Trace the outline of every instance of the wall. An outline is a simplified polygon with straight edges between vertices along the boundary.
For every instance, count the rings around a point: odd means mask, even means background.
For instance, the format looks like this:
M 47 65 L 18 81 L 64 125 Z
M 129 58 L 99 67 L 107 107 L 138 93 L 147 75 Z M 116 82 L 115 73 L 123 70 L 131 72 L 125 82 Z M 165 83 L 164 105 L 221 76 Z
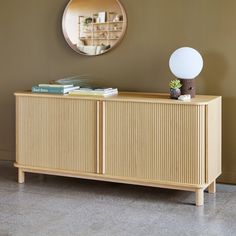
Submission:
M 0 1 L 0 63 L 1 81 L 0 92 L 1 96 L 0 103 L 0 155 L 2 159 L 14 159 L 15 142 L 14 121 L 15 113 L 13 91 L 29 88 L 35 84 L 77 74 L 87 74 L 102 84 L 115 86 L 122 90 L 157 92 L 168 92 L 168 81 L 173 78 L 168 68 L 168 59 L 173 50 L 182 46 L 191 46 L 197 49 L 202 53 L 205 63 L 204 72 L 197 78 L 197 94 L 214 94 L 223 96 L 223 181 L 236 183 L 236 147 L 235 143 L 236 137 L 236 111 L 235 107 L 236 99 L 235 89 L 236 85 L 236 68 L 235 63 L 236 39 L 235 18 L 236 0 L 174 0 L 121 0 L 128 13 L 129 22 L 127 34 L 121 45 L 110 53 L 99 57 L 86 57 L 78 55 L 68 47 L 63 37 L 61 29 L 61 19 L 67 0 L 50 1 L 46 0 Z

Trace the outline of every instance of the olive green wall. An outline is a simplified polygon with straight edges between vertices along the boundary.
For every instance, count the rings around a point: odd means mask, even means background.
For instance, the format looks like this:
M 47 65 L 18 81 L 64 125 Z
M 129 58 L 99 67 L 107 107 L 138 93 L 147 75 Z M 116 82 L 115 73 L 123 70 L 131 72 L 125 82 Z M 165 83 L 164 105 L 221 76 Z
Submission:
M 129 23 L 127 33 L 121 45 L 110 53 L 97 57 L 86 57 L 78 55 L 67 46 L 61 31 L 61 20 L 64 9 L 68 1 L 64 0 L 51 1 L 47 0 L 12 0 L 10 1 L 1 1 L 0 6 L 0 88 L 0 155 L 2 159 L 14 159 L 14 139 L 15 135 L 14 128 L 15 113 L 13 92 L 18 90 L 27 89 L 40 82 L 44 82 L 76 74 L 88 74 L 98 82 L 102 84 L 115 86 L 122 90 L 144 91 L 151 92 L 168 92 L 168 83 L 173 77 L 168 68 L 168 60 L 172 51 L 181 46 L 190 46 L 196 48 L 202 53 L 205 63 L 204 70 L 197 80 L 197 94 L 214 94 L 223 96 L 223 181 L 236 183 L 236 95 L 235 91 L 236 83 L 236 66 L 235 62 L 236 42 L 235 15 L 236 0 L 141 0 L 121 0 L 127 11 Z

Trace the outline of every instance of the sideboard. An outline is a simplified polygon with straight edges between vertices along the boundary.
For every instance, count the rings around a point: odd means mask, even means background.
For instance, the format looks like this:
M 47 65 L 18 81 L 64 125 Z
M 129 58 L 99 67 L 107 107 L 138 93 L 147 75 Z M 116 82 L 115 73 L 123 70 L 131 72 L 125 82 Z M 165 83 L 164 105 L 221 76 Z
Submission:
M 18 169 L 18 183 L 23 183 L 25 179 L 25 172 L 47 174 L 132 184 L 190 191 L 196 192 L 196 206 L 204 205 L 204 189 L 211 193 L 216 193 L 216 179 L 221 173 L 221 97 L 215 96 L 199 96 L 187 102 L 169 99 L 169 94 L 143 93 L 129 93 L 123 92 L 116 96 L 108 98 L 81 96 L 38 94 L 27 92 L 17 92 L 16 97 L 16 161 L 15 165 Z

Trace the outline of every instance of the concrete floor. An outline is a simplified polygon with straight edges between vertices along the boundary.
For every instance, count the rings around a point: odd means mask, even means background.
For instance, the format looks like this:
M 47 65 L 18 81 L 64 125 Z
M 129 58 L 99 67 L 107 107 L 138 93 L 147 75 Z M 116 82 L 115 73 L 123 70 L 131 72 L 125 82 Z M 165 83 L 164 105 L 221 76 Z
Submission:
M 194 207 L 194 193 L 179 191 L 100 182 L 75 179 L 71 178 L 48 176 L 44 178 L 40 175 L 26 174 L 26 183 L 22 185 L 17 184 L 16 179 L 16 170 L 7 162 L 0 162 L 0 236 L 6 236 L 10 235 L 19 236 L 26 236 L 30 235 L 39 236 L 72 236 L 77 235 L 88 236 L 92 235 L 111 236 L 122 235 L 120 236 L 173 235 L 181 236 L 188 235 L 208 235 L 206 236 L 217 235 L 236 235 L 236 186 L 224 185 L 218 185 L 217 195 L 212 195 L 205 192 L 205 207 Z

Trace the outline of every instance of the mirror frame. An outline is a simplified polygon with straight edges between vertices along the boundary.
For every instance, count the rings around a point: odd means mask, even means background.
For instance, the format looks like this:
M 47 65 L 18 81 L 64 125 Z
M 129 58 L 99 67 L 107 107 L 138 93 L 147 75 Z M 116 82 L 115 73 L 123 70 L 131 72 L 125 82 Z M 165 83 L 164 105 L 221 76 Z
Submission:
M 122 11 L 124 21 L 123 24 L 124 29 L 120 36 L 115 45 L 104 52 L 99 54 L 91 55 L 84 53 L 81 51 L 71 43 L 71 41 L 66 31 L 65 23 L 66 15 L 67 12 L 70 5 L 72 1 L 76 1 L 74 0 L 70 0 L 67 5 L 64 11 L 62 19 L 62 31 L 65 39 L 67 43 L 75 52 L 80 54 L 81 55 L 92 57 L 93 56 L 99 56 L 109 52 L 117 47 L 121 42 L 124 38 L 125 35 L 127 31 L 128 23 L 126 11 L 125 9 L 119 0 L 115 0 L 121 9 L 121 13 Z

